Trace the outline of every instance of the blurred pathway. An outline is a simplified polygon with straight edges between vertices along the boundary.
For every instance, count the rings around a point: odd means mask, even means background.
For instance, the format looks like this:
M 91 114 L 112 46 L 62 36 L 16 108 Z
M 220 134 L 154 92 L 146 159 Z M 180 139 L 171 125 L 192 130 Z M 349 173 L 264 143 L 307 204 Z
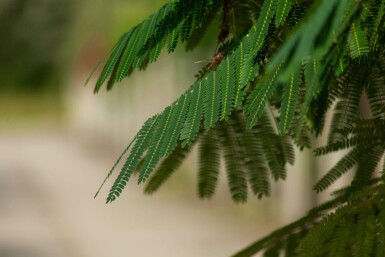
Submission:
M 187 199 L 174 194 L 161 194 L 150 197 L 143 195 L 141 189 L 132 182 L 121 198 L 111 205 L 104 205 L 104 197 L 109 184 L 104 190 L 100 198 L 94 200 L 93 195 L 116 156 L 97 158 L 84 148 L 75 138 L 64 133 L 46 131 L 37 133 L 32 132 L 25 134 L 16 133 L 0 134 L 0 257 L 102 257 L 111 256 L 116 257 L 125 256 L 145 257 L 149 256 L 182 257 L 227 256 L 251 242 L 261 233 L 265 232 L 249 225 L 245 222 L 239 222 L 240 217 L 227 212 L 224 208 L 214 208 L 214 202 L 201 202 L 197 198 Z

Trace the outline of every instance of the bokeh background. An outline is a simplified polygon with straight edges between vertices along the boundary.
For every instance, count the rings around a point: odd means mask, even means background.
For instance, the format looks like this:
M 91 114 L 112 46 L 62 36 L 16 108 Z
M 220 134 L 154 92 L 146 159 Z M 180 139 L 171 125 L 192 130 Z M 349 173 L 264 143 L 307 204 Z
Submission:
M 215 33 L 209 31 L 199 49 L 186 53 L 181 46 L 171 55 L 163 54 L 159 60 L 145 71 L 137 72 L 109 92 L 103 91 L 96 95 L 92 94 L 96 76 L 84 87 L 86 79 L 98 62 L 113 45 L 120 35 L 164 4 L 167 0 L 144 1 L 140 0 L 0 0 L 0 257 L 26 257 L 183 256 L 228 256 L 276 228 L 299 217 L 325 196 L 316 196 L 311 189 L 314 182 L 336 160 L 314 159 L 308 150 L 298 155 L 295 167 L 289 167 L 288 180 L 274 184 L 271 198 L 260 200 L 251 197 L 246 205 L 233 204 L 227 191 L 225 173 L 220 177 L 220 187 L 212 200 L 199 201 L 196 192 L 196 153 L 192 154 L 183 166 L 159 192 L 152 196 L 143 195 L 141 186 L 136 185 L 135 180 L 128 185 L 122 196 L 113 204 L 105 205 L 104 200 L 113 179 L 106 186 L 98 198 L 93 200 L 93 195 L 116 159 L 146 119 L 161 110 L 187 89 L 201 65 L 195 62 L 210 59 L 215 48 Z M 320 138 L 315 144 L 323 144 Z

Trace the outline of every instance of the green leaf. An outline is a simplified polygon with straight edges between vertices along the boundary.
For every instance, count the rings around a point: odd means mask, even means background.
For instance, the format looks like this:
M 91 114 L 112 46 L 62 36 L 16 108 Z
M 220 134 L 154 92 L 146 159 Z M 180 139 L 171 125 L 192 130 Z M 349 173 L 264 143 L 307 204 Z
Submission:
M 255 87 L 251 93 L 248 97 L 246 101 L 245 109 L 245 113 L 248 118 L 247 123 L 247 127 L 250 128 L 254 126 L 262 114 L 268 101 L 275 91 L 277 86 L 277 76 L 280 70 L 282 63 L 270 76 L 269 74 L 258 83 L 257 83 Z
M 233 121 L 229 120 L 231 121 L 221 124 L 220 131 L 220 137 L 223 150 L 227 176 L 228 184 L 233 200 L 238 203 L 242 203 L 246 202 L 248 194 L 248 189 L 246 176 L 246 172 L 244 168 L 243 161 L 243 154 L 239 145 L 238 137 L 239 137 L 237 132 L 240 128 L 237 126 L 233 126 Z
M 167 128 L 167 132 L 165 136 L 164 142 L 167 142 L 161 146 L 160 151 L 162 153 L 166 153 L 163 155 L 167 156 L 173 151 L 177 143 L 181 129 L 185 120 L 189 102 L 190 100 L 191 94 L 183 94 L 175 103 L 175 108 L 170 118 L 170 121 Z
M 154 173 L 154 175 L 150 178 L 148 183 L 145 189 L 145 193 L 152 194 L 156 192 L 171 176 L 180 166 L 187 155 L 190 151 L 192 147 L 187 147 L 183 148 L 179 147 L 175 147 L 177 148 L 167 158 L 163 160 L 159 167 Z
M 215 130 L 210 130 L 203 135 L 200 143 L 199 152 L 199 158 L 198 181 L 198 191 L 200 198 L 211 198 L 215 191 L 217 185 L 220 165 L 220 150 L 218 142 L 218 138 Z
M 144 182 L 149 176 L 154 169 L 158 161 L 166 154 L 165 150 L 169 143 L 166 138 L 168 137 L 167 133 L 169 133 L 168 129 L 176 103 L 165 109 L 161 115 L 157 129 L 154 134 L 152 142 L 150 146 L 142 167 L 141 167 L 139 176 L 138 183 Z
M 362 151 L 360 148 L 356 147 L 347 154 L 340 159 L 337 164 L 320 179 L 314 187 L 314 189 L 318 192 L 324 191 L 327 188 L 334 182 L 344 174 L 353 168 L 356 163 L 357 163 L 359 158 L 362 153 Z
M 296 138 L 299 138 L 303 129 L 303 127 L 306 121 L 310 106 L 312 101 L 319 93 L 317 89 L 319 88 L 319 62 L 316 58 L 312 58 L 305 60 L 304 77 L 306 88 L 305 96 L 301 108 L 300 113 L 296 130 Z
M 289 83 L 286 85 L 284 85 L 284 90 L 280 112 L 280 117 L 279 130 L 281 135 L 282 135 L 286 134 L 289 130 L 291 126 L 297 104 L 299 91 L 300 81 L 300 74 L 301 73 L 297 72 L 292 74 Z
M 275 23 L 276 27 L 278 27 L 283 24 L 291 8 L 292 2 L 291 0 L 279 0 L 278 3 L 275 18 Z
M 220 116 L 220 107 L 221 91 L 220 78 L 217 77 L 217 72 L 213 71 L 215 72 L 208 73 L 210 74 L 205 78 L 205 82 L 206 88 L 205 86 L 204 107 L 204 128 L 207 130 L 214 126 L 219 120 Z
M 264 149 L 262 147 L 261 142 L 256 135 L 257 132 L 256 129 L 246 130 L 246 124 L 243 125 L 245 130 L 242 134 L 241 139 L 245 149 L 245 166 L 248 178 L 249 183 L 253 193 L 260 198 L 264 196 L 269 196 L 270 194 L 269 173 L 270 171 L 268 167 L 263 153 Z
M 130 177 L 135 170 L 137 165 L 139 163 L 144 152 L 147 148 L 150 141 L 153 136 L 153 133 L 156 128 L 159 116 L 158 115 L 151 118 L 146 121 L 141 129 L 138 133 L 136 137 L 135 143 L 119 175 L 115 181 L 111 189 L 107 198 L 107 203 L 114 201 L 120 194 L 127 183 Z
M 360 21 L 358 20 L 352 24 L 351 27 L 348 38 L 349 53 L 350 55 L 353 59 L 365 56 L 369 53 L 369 44 L 365 33 L 362 29 L 360 25 Z
M 229 57 L 225 57 L 225 58 L 222 62 L 223 64 L 219 66 L 217 70 L 220 76 L 221 90 L 222 94 L 221 109 L 221 115 L 220 119 L 222 120 L 228 117 L 233 109 L 234 104 L 235 92 L 235 81 L 234 83 L 235 77 L 234 70 L 232 67 L 236 66 L 235 65 L 233 58 Z
M 118 61 L 120 57 L 126 46 L 127 41 L 128 41 L 131 36 L 132 32 L 132 30 L 122 35 L 119 40 L 110 56 L 108 61 L 104 67 L 102 72 L 97 81 L 95 87 L 94 92 L 97 93 L 100 89 L 103 84 L 111 73 Z
M 182 142 L 182 148 L 194 141 L 199 130 L 200 126 L 200 122 L 202 118 L 202 112 L 203 114 L 202 108 L 204 101 L 205 84 L 203 80 L 201 80 L 195 84 L 190 92 L 191 98 L 187 114 L 187 117 L 180 134 L 180 139 Z

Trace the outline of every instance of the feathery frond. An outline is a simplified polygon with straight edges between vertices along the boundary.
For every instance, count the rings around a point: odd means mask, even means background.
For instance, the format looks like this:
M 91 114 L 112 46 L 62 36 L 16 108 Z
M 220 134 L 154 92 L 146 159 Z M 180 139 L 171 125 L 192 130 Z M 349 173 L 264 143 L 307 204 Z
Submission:
M 385 154 L 385 54 L 383 44 L 385 40 L 385 0 L 320 0 L 314 1 L 264 0 L 260 2 L 252 0 L 173 0 L 124 34 L 113 48 L 96 84 L 95 93 L 108 79 L 107 90 L 137 69 L 143 69 L 151 62 L 155 61 L 165 46 L 170 54 L 182 42 L 190 51 L 196 46 L 208 25 L 219 20 L 220 27 L 217 31 L 217 46 L 211 62 L 201 69 L 196 80 L 185 93 L 159 114 L 147 120 L 130 145 L 125 150 L 105 179 L 109 178 L 119 161 L 130 150 L 129 154 L 107 197 L 107 202 L 112 202 L 119 196 L 133 173 L 139 170 L 139 182 L 149 181 L 144 192 L 153 193 L 175 172 L 194 144 L 200 138 L 199 157 L 198 192 L 201 198 L 210 198 L 214 195 L 219 175 L 220 158 L 224 160 L 229 191 L 234 201 L 242 204 L 248 197 L 248 186 L 259 198 L 270 194 L 270 176 L 275 180 L 286 179 L 286 165 L 294 163 L 294 144 L 300 149 L 311 148 L 311 135 L 319 136 L 327 125 L 325 119 L 329 110 L 332 116 L 327 144 L 314 150 L 316 156 L 333 153 L 343 149 L 347 150 L 336 164 L 313 186 L 316 192 L 322 192 L 350 170 L 354 174 L 350 184 L 332 194 L 332 199 L 312 209 L 302 218 L 276 231 L 235 255 L 248 257 L 260 252 L 264 256 L 384 256 L 385 246 L 385 167 L 379 165 Z M 371 113 L 359 116 L 367 100 Z M 377 168 L 382 170 L 380 177 L 376 172 Z
M 356 147 L 340 159 L 338 163 L 320 179 L 314 187 L 314 188 L 317 192 L 321 192 L 327 188 L 345 173 L 352 169 L 357 162 L 358 162 L 359 158 L 362 153 L 361 149 L 357 147 Z
M 245 113 L 248 117 L 248 128 L 253 127 L 259 118 L 260 118 L 264 111 L 268 100 L 269 100 L 274 93 L 277 87 L 277 76 L 280 70 L 282 63 L 273 73 L 260 81 L 255 87 L 252 92 L 247 99 L 245 106 Z
M 146 121 L 141 129 L 136 136 L 135 143 L 131 151 L 129 156 L 124 164 L 122 169 L 120 173 L 114 183 L 111 189 L 107 198 L 107 203 L 113 201 L 121 194 L 129 179 L 132 174 L 135 170 L 143 154 L 150 142 L 154 131 L 158 123 L 159 115 L 158 115 L 151 118 Z
M 220 128 L 220 135 L 221 143 L 223 150 L 228 182 L 229 187 L 233 201 L 241 203 L 246 202 L 248 194 L 248 189 L 247 185 L 246 172 L 244 168 L 243 162 L 244 158 L 244 153 L 239 145 L 238 134 L 238 127 L 231 120 L 224 123 Z
M 300 81 L 300 74 L 301 73 L 297 72 L 291 75 L 290 82 L 286 85 L 284 85 L 284 92 L 282 98 L 282 104 L 280 110 L 280 121 L 279 126 L 280 134 L 284 135 L 288 132 L 291 125 L 291 123 L 294 117 L 295 109 L 297 104 L 299 91 Z
M 218 179 L 219 174 L 220 162 L 220 149 L 218 141 L 217 130 L 210 130 L 203 135 L 201 139 L 199 150 L 199 159 L 198 182 L 198 193 L 201 198 L 211 198 L 215 191 Z
M 150 194 L 154 193 L 163 185 L 179 167 L 182 163 L 191 149 L 191 146 L 183 148 L 177 146 L 175 150 L 166 158 L 162 161 L 160 165 L 154 173 L 154 174 L 149 180 L 145 188 L 145 193 Z
M 359 21 L 357 21 L 351 25 L 351 27 L 348 39 L 349 51 L 350 56 L 354 59 L 359 57 L 366 56 L 369 52 L 369 44 L 367 40 L 365 32 L 362 29 L 360 25 Z

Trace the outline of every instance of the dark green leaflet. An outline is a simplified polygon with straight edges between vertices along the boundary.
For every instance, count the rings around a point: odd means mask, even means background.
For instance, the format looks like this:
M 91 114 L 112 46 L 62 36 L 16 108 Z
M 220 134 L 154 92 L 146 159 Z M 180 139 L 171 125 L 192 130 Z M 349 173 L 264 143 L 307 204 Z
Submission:
M 206 84 L 204 100 L 204 127 L 206 130 L 211 128 L 215 124 L 219 121 L 220 108 L 221 92 L 220 80 L 217 76 L 217 71 L 211 73 L 205 78 Z
M 124 49 L 125 49 L 127 41 L 128 41 L 132 33 L 132 30 L 122 35 L 117 44 L 114 51 L 112 53 L 102 72 L 98 79 L 98 80 L 95 86 L 94 92 L 98 92 L 103 84 L 111 73 L 119 58 Z
M 275 23 L 276 27 L 278 27 L 283 24 L 291 8 L 292 2 L 291 0 L 279 0 L 277 4 L 277 6 L 275 18 Z
M 299 71 L 293 73 L 290 80 L 288 84 L 284 85 L 284 91 L 282 103 L 280 110 L 280 117 L 279 130 L 281 135 L 285 134 L 289 131 L 294 115 L 297 103 L 299 91 L 300 83 L 300 75 L 301 75 Z
M 276 90 L 277 80 L 277 76 L 280 70 L 282 63 L 278 67 L 273 74 L 269 75 L 269 76 L 258 83 L 250 95 L 248 96 L 245 107 L 245 112 L 248 117 L 247 124 L 248 128 L 253 127 L 257 121 L 264 111 L 267 102 Z
M 119 196 L 123 189 L 126 185 L 130 177 L 135 170 L 138 163 L 139 163 L 144 152 L 147 148 L 150 142 L 152 137 L 158 121 L 159 115 L 151 118 L 146 121 L 141 129 L 137 134 L 134 146 L 129 155 L 121 171 L 110 190 L 109 194 L 107 198 L 107 203 L 115 200 Z
M 202 118 L 203 108 L 202 109 L 204 99 L 205 85 L 204 80 L 200 80 L 200 81 L 196 83 L 193 87 L 192 91 L 188 93 L 192 94 L 187 114 L 186 120 L 181 131 L 180 138 L 182 142 L 182 148 L 189 144 L 195 139 L 200 127 L 200 122 Z
M 144 182 L 149 176 L 154 169 L 158 161 L 164 156 L 164 152 L 160 151 L 163 147 L 168 145 L 168 142 L 163 138 L 167 137 L 167 129 L 171 119 L 175 107 L 175 103 L 165 109 L 161 115 L 157 128 L 154 135 L 154 139 L 149 148 L 145 159 L 143 165 L 140 170 L 140 173 L 138 181 L 140 183 Z
M 183 94 L 178 100 L 175 104 L 175 110 L 174 110 L 170 119 L 171 120 L 169 124 L 167 129 L 167 133 L 164 141 L 169 143 L 162 145 L 161 149 L 160 147 L 160 152 L 165 153 L 165 157 L 172 153 L 177 143 L 178 137 L 179 139 L 179 134 L 186 117 L 187 110 L 188 104 L 190 100 L 191 95 L 189 94 Z
M 234 65 L 234 64 L 231 57 L 227 57 L 222 61 L 223 65 L 220 65 L 218 69 L 217 70 L 220 76 L 221 80 L 220 82 L 221 84 L 222 99 L 221 104 L 221 120 L 227 118 L 230 114 L 233 108 L 234 90 L 234 84 L 235 86 L 234 79 L 234 69 L 230 69 L 230 67 Z
M 199 148 L 199 159 L 198 182 L 198 193 L 201 198 L 211 198 L 215 191 L 217 185 L 220 165 L 220 151 L 218 137 L 215 129 L 206 132 L 201 138 Z

